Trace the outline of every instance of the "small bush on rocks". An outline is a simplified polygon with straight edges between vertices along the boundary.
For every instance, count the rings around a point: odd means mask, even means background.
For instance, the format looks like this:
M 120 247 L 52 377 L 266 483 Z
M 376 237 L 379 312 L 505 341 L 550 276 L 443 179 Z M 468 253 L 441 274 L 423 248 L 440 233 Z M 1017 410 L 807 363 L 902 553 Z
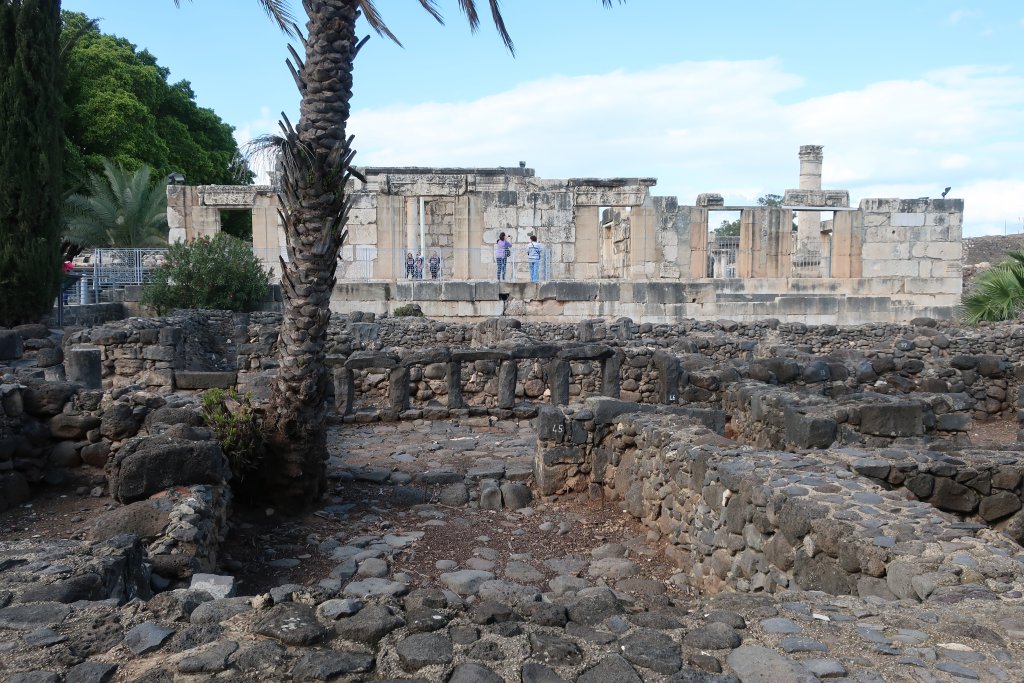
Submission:
M 159 315 L 176 308 L 200 308 L 221 310 L 252 311 L 257 309 L 265 297 L 270 280 L 270 271 L 265 269 L 253 253 L 251 245 L 220 232 L 214 238 L 204 237 L 189 243 L 177 243 L 170 246 L 165 263 L 154 272 L 154 281 L 145 287 L 142 294 L 142 303 L 153 307 Z
M 397 317 L 423 317 L 423 313 L 421 307 L 417 304 L 405 304 L 407 305 L 400 306 L 393 310 L 393 314 Z
M 240 395 L 234 390 L 226 390 L 214 388 L 203 393 L 202 400 L 202 408 L 205 422 L 220 443 L 221 447 L 229 462 L 236 490 L 246 487 L 248 477 L 260 467 L 264 454 L 265 443 L 262 420 L 249 395 Z

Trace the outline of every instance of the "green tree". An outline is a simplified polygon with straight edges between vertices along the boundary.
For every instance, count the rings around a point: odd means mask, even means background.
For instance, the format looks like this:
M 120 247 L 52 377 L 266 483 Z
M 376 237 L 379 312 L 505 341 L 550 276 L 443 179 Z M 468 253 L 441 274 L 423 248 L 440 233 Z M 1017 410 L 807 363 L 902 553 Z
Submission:
M 51 309 L 62 279 L 61 256 L 62 142 L 62 108 L 59 40 L 61 25 L 59 0 L 0 0 L 0 294 L 0 327 L 36 321 Z
M 972 325 L 985 321 L 1000 321 L 1017 319 L 1024 309 L 1024 252 L 1012 251 L 1007 254 L 1010 258 L 997 266 L 980 274 L 963 302 L 963 317 L 965 322 Z
M 105 158 L 132 171 L 146 164 L 159 176 L 181 171 L 191 184 L 234 184 L 251 182 L 253 176 L 241 158 L 231 127 L 209 109 L 198 107 L 189 81 L 168 82 L 169 70 L 159 65 L 155 56 L 122 38 L 102 33 L 84 14 L 64 12 L 64 25 L 66 86 L 64 92 L 67 109 L 67 174 L 71 187 L 89 174 L 102 172 Z
M 185 308 L 249 311 L 256 310 L 267 295 L 270 273 L 255 256 L 250 245 L 223 233 L 219 233 L 212 238 L 204 237 L 187 243 L 181 242 L 172 244 L 167 253 L 165 263 L 154 271 L 153 281 L 143 289 L 142 303 L 153 308 L 161 315 L 172 309 Z
M 740 236 L 740 219 L 736 219 L 732 221 L 722 221 L 720 227 L 712 231 L 715 236 L 723 237 L 728 236 Z M 783 197 L 777 194 L 765 194 L 757 197 L 757 205 L 764 207 L 782 207 Z M 793 230 L 797 230 L 797 225 L 795 221 L 793 223 Z
M 284 31 L 295 36 L 305 50 L 304 60 L 294 50 L 289 61 L 301 98 L 299 122 L 282 121 L 284 136 L 277 141 L 282 169 L 281 190 L 288 256 L 281 279 L 284 307 L 279 339 L 279 369 L 267 414 L 268 451 L 263 470 L 268 494 L 286 508 L 304 507 L 321 496 L 326 486 L 326 399 L 329 377 L 324 363 L 330 300 L 335 282 L 338 253 L 344 240 L 348 203 L 344 188 L 352 175 L 360 175 L 351 165 L 354 153 L 347 129 L 353 85 L 353 62 L 363 42 L 356 37 L 356 20 L 362 14 L 375 32 L 398 42 L 370 0 L 321 0 L 302 3 L 308 17 L 305 36 L 300 35 L 283 0 L 259 0 L 259 4 Z M 491 17 L 507 49 L 515 52 L 496 0 L 489 0 Z M 480 24 L 476 1 L 459 0 L 459 6 L 474 31 Z M 433 0 L 418 0 L 423 8 L 437 21 L 443 20 Z M 613 0 L 600 0 L 609 7 Z
M 103 174 L 91 174 L 87 182 L 88 194 L 74 194 L 65 201 L 68 240 L 82 247 L 146 247 L 165 246 L 167 242 L 166 183 L 153 182 L 151 169 L 145 165 L 133 173 L 105 158 Z

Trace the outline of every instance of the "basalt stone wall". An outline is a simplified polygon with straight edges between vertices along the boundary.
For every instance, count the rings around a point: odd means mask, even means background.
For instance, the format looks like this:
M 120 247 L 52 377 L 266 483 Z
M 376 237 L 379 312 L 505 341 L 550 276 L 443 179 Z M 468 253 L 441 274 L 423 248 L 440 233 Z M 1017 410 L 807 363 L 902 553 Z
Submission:
M 858 445 L 885 447 L 897 441 L 929 436 L 949 437 L 966 431 L 971 425 L 972 398 L 964 394 L 911 394 L 912 398 L 873 393 L 851 393 L 839 392 L 797 393 L 790 388 L 767 385 L 753 381 L 743 381 L 729 386 L 722 406 L 732 418 L 729 429 L 740 440 L 758 447 L 797 451 L 803 449 Z
M 46 381 L 37 370 L 20 371 L 15 381 L 0 384 L 0 511 L 30 500 L 34 487 L 72 482 L 89 487 L 97 497 L 106 491 L 122 505 L 96 518 L 88 533 L 93 540 L 113 539 L 125 533 L 141 537 L 155 572 L 170 582 L 186 578 L 194 571 L 212 570 L 227 532 L 227 519 L 231 498 L 228 483 L 230 473 L 223 453 L 204 426 L 196 404 L 174 397 L 167 398 L 154 392 L 122 388 L 105 391 L 85 389 L 78 383 Z
M 1024 569 L 1011 557 L 1020 552 L 1019 546 L 980 523 L 967 523 L 860 475 L 868 450 L 853 458 L 848 450 L 796 454 L 753 450 L 725 439 L 700 422 L 700 415 L 682 416 L 665 409 L 631 412 L 629 404 L 594 399 L 581 409 L 549 407 L 540 412 L 535 474 L 544 494 L 587 489 L 614 501 L 666 543 L 666 554 L 691 577 L 694 587 L 707 592 L 800 589 L 892 599 L 955 601 L 1017 594 L 1024 584 Z
M 456 352 L 494 350 L 513 354 L 516 348 L 532 348 L 532 358 L 516 358 L 514 400 L 560 403 L 563 369 L 556 361 L 568 362 L 568 397 L 573 400 L 595 395 L 615 396 L 641 403 L 721 404 L 724 389 L 744 377 L 770 383 L 813 387 L 827 395 L 867 391 L 892 395 L 945 394 L 970 397 L 972 418 L 984 420 L 1016 411 L 1015 393 L 1024 367 L 1020 361 L 1024 329 L 1012 323 L 964 331 L 924 319 L 906 325 L 874 324 L 851 328 L 763 320 L 753 323 L 684 320 L 674 324 L 636 324 L 627 319 L 559 324 L 523 324 L 512 318 L 494 318 L 475 324 L 444 323 L 417 318 L 377 319 L 370 314 L 335 317 L 328 331 L 327 362 L 343 368 L 354 353 L 366 352 L 405 357 L 412 353 Z M 269 396 L 275 360 L 279 314 L 194 311 L 154 320 L 134 319 L 67 335 L 64 350 L 84 345 L 100 348 L 106 386 L 137 384 L 162 392 L 234 386 L 259 398 Z M 445 360 L 409 364 L 409 409 L 434 410 L 441 408 L 501 408 L 499 373 L 503 357 L 461 362 L 460 392 L 449 406 L 451 364 Z M 389 409 L 392 385 L 400 379 L 386 366 L 353 368 L 353 407 L 379 411 Z M 558 358 L 559 350 L 594 344 L 610 349 L 610 359 Z M 553 378 L 560 392 L 551 393 Z
M 165 393 L 176 389 L 201 389 L 235 383 L 233 372 L 237 353 L 237 338 L 245 329 L 245 316 L 227 311 L 181 311 L 164 318 L 134 318 L 89 329 L 74 331 L 64 337 L 64 350 L 83 347 L 100 349 L 103 385 L 115 388 L 137 385 Z M 197 373 L 229 372 L 231 377 L 199 377 Z

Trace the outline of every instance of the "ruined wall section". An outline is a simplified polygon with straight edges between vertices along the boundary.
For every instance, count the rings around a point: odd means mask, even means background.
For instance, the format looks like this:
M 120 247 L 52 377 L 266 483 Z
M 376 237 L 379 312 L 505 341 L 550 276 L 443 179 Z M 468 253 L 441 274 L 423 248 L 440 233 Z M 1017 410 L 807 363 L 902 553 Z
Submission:
M 863 219 L 862 256 L 864 277 L 898 277 L 904 280 L 905 292 L 914 296 L 919 301 L 930 301 L 932 306 L 954 306 L 959 304 L 962 290 L 962 229 L 963 199 L 863 199 L 860 204 Z
M 986 524 L 965 522 L 889 488 L 893 470 L 902 470 L 908 481 L 926 480 L 945 492 L 935 505 L 947 510 L 975 510 L 986 500 L 986 518 L 1004 519 L 1019 507 L 1020 467 L 985 459 L 979 467 L 940 453 L 923 454 L 919 461 L 876 459 L 847 450 L 792 454 L 763 451 L 738 445 L 713 433 L 702 414 L 686 416 L 663 411 L 631 412 L 626 404 L 598 399 L 576 408 L 543 408 L 539 417 L 535 473 L 542 494 L 598 489 L 665 543 L 665 555 L 685 571 L 695 588 L 704 591 L 774 592 L 790 589 L 918 601 L 953 601 L 969 597 L 1010 597 L 1024 577 L 1013 557 L 1020 549 L 1011 539 L 992 532 Z M 953 507 L 968 498 L 973 506 Z M 1006 522 L 1007 533 L 1015 533 L 1012 523 Z M 988 483 L 997 478 L 1000 489 Z

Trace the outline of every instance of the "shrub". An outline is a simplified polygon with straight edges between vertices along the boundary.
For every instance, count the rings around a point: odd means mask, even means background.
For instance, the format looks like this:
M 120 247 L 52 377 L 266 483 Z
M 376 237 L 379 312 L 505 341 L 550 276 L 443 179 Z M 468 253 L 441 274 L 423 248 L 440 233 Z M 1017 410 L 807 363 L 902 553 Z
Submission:
M 235 488 L 244 487 L 249 476 L 259 469 L 263 459 L 265 442 L 262 420 L 252 402 L 251 395 L 240 396 L 235 390 L 215 389 L 206 390 L 202 396 L 202 411 L 206 424 L 220 443 L 231 467 Z
M 174 308 L 202 308 L 222 310 L 249 311 L 257 309 L 265 297 L 270 280 L 270 271 L 264 269 L 248 244 L 220 232 L 214 238 L 204 237 L 188 243 L 175 243 L 169 248 L 165 263 L 154 272 L 154 281 L 143 288 L 142 303 L 153 307 L 160 315 Z
M 403 305 L 394 309 L 393 314 L 394 316 L 403 317 L 421 317 L 424 315 L 421 308 L 418 304 L 414 304 L 409 304 Z

